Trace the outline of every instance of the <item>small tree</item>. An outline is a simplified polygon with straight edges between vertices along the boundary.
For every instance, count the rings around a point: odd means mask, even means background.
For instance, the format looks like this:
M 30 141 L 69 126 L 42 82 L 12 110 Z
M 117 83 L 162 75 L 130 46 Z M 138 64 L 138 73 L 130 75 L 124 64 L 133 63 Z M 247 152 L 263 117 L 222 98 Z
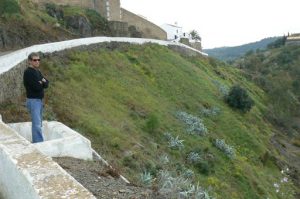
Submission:
M 231 88 L 228 95 L 225 97 L 226 101 L 231 107 L 239 109 L 243 111 L 244 112 L 250 111 L 253 105 L 254 105 L 254 101 L 251 99 L 246 90 L 237 85 Z
M 192 30 L 189 34 L 190 34 L 191 38 L 196 41 L 201 41 L 201 38 L 199 34 L 196 30 Z

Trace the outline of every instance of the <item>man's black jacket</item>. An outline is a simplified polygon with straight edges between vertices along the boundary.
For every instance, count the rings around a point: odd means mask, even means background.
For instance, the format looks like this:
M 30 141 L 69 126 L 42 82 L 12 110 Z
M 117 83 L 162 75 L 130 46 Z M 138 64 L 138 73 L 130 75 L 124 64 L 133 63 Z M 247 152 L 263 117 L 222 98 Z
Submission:
M 47 88 L 49 83 L 49 82 L 47 79 L 46 82 L 42 82 L 43 77 L 45 79 L 39 70 L 31 67 L 29 67 L 24 71 L 23 82 L 26 90 L 26 94 L 27 98 L 39 99 L 43 99 L 44 95 L 44 88 Z

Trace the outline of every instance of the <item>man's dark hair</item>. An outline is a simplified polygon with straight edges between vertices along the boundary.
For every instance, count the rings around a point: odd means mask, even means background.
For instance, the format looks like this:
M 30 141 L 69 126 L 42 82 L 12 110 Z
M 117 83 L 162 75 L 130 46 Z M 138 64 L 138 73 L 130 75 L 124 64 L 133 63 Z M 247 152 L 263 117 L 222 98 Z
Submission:
M 33 52 L 28 55 L 28 60 L 32 60 L 33 57 L 39 57 L 39 53 L 35 52 Z

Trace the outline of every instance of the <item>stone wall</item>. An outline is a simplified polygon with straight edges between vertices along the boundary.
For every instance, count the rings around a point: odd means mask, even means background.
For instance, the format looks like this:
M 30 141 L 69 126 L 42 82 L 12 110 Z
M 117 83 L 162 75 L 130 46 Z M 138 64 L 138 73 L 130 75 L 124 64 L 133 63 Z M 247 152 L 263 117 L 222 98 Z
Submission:
M 25 90 L 23 84 L 23 73 L 27 65 L 27 60 L 20 63 L 16 66 L 10 70 L 1 74 L 0 75 L 0 103 L 3 102 L 17 102 L 21 95 Z
M 109 27 L 111 31 L 112 29 L 112 35 L 110 36 L 117 37 L 128 37 L 129 35 L 128 27 L 128 23 L 124 22 L 116 21 L 110 21 L 109 23 Z
M 157 44 L 169 47 L 177 52 L 187 56 L 197 56 L 202 55 L 207 56 L 207 54 L 185 45 L 184 44 L 152 39 L 129 38 L 113 37 L 94 37 L 92 38 L 84 38 L 65 41 L 45 44 L 37 45 L 19 50 L 4 56 L 0 56 L 0 104 L 9 101 L 13 102 L 18 101 L 19 97 L 21 97 L 24 92 L 23 79 L 23 73 L 26 67 L 28 53 L 29 54 L 33 52 L 52 53 L 72 48 L 82 48 L 87 49 L 94 48 L 94 44 L 100 45 L 99 47 L 106 47 L 110 49 L 118 48 L 120 44 L 128 43 L 135 44 L 155 43 Z
M 120 0 L 110 0 L 108 1 L 109 3 L 109 11 L 110 15 L 108 19 L 110 21 L 121 21 L 121 9 Z
M 155 39 L 166 40 L 167 38 L 167 34 L 163 29 L 149 21 L 129 11 L 122 8 L 121 9 L 122 17 L 122 21 L 127 22 L 129 26 L 132 25 L 136 26 L 137 29 L 143 33 L 142 37 L 145 38 L 151 38 Z

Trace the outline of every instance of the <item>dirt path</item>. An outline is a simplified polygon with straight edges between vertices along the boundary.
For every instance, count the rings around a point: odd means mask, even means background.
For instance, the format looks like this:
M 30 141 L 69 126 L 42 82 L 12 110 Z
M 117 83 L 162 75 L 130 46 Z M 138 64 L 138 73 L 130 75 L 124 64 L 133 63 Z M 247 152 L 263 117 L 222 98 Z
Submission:
M 2 56 L 10 53 L 14 51 L 7 51 L 5 52 L 0 52 L 0 56 Z
M 98 161 L 85 161 L 77 159 L 71 158 L 53 158 L 54 162 L 55 161 L 79 182 L 91 192 L 95 197 L 103 199 L 124 199 L 122 198 L 131 199 L 154 199 L 162 198 L 154 194 L 152 190 L 148 189 L 127 184 L 121 179 L 117 176 L 119 175 L 114 171 L 105 166 L 102 162 Z
M 295 186 L 300 187 L 300 148 L 291 144 L 291 141 L 288 140 L 282 136 L 274 136 L 271 138 L 271 142 L 273 145 L 282 156 L 284 156 L 290 168 L 290 175 L 295 185 Z M 299 189 L 297 193 L 296 198 L 300 198 L 300 193 Z

